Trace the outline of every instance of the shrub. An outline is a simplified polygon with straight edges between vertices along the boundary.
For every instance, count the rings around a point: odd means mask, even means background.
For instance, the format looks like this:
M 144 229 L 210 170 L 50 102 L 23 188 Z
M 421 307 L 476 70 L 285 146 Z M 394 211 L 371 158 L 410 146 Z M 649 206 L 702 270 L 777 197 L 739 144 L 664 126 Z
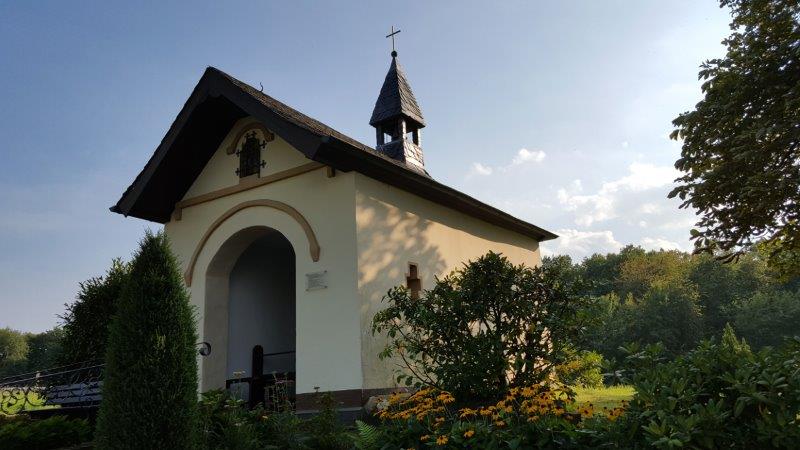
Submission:
M 338 414 L 333 397 L 330 393 L 317 394 L 317 401 L 319 408 L 319 412 L 306 423 L 306 429 L 308 429 L 310 434 L 309 446 L 315 449 L 344 450 L 352 448 L 352 442 L 345 433 L 343 428 L 338 419 Z
M 59 359 L 60 364 L 69 364 L 86 361 L 103 359 L 105 356 L 110 324 L 117 310 L 119 299 L 130 271 L 130 265 L 115 259 L 105 276 L 93 278 L 81 283 L 77 298 L 72 304 L 66 305 L 66 312 L 61 318 L 64 336 L 62 342 L 62 352 Z
M 260 417 L 257 410 L 249 411 L 245 408 L 244 401 L 231 397 L 226 391 L 215 390 L 203 393 L 199 406 L 199 413 L 201 430 L 199 442 L 201 448 L 210 450 L 215 449 L 256 449 L 261 448 L 261 435 L 257 425 Z
M 251 410 L 246 409 L 245 402 L 234 398 L 224 391 L 211 391 L 203 394 L 200 404 L 201 430 L 201 449 L 255 449 L 268 448 L 301 450 L 320 449 L 338 450 L 352 448 L 353 442 L 338 421 L 337 414 L 330 394 L 319 394 L 320 413 L 308 420 L 302 420 L 290 411 L 272 412 L 268 413 L 259 407 Z
M 600 387 L 603 383 L 603 376 L 601 371 L 603 367 L 603 357 L 599 353 L 591 351 L 581 351 L 576 353 L 567 361 L 555 367 L 556 375 L 561 383 L 572 386 L 589 387 Z
M 119 301 L 118 310 L 110 329 L 103 389 L 103 397 L 98 418 L 96 439 L 98 448 L 151 448 L 194 449 L 197 426 L 197 368 L 195 344 L 197 340 L 193 315 L 178 267 L 164 234 L 147 232 L 131 265 L 130 274 Z
M 404 366 L 397 379 L 407 385 L 426 385 L 444 389 L 464 398 L 490 398 L 500 396 L 509 387 L 536 383 L 549 376 L 551 368 L 563 360 L 571 342 L 581 331 L 578 315 L 583 303 L 575 294 L 577 281 L 573 283 L 571 274 L 564 274 L 562 263 L 532 269 L 522 265 L 516 266 L 500 254 L 490 253 L 437 281 L 433 287 L 416 300 L 405 287 L 393 288 L 384 299 L 390 305 L 373 318 L 373 333 L 387 333 L 389 342 L 379 356 L 383 358 L 398 357 Z
M 625 416 L 625 434 L 634 443 L 661 448 L 685 447 L 698 448 L 795 448 L 800 439 L 800 424 L 797 419 L 800 409 L 800 340 L 795 339 L 779 350 L 766 350 L 755 353 L 727 327 L 720 343 L 705 341 L 694 350 L 670 363 L 658 364 L 652 348 L 645 352 L 634 353 L 630 357 L 639 369 L 631 381 L 637 391 Z
M 14 416 L 13 419 L 0 421 L 0 445 L 5 450 L 29 450 L 33 449 L 42 450 L 63 448 L 87 442 L 91 439 L 91 428 L 87 421 L 82 419 L 71 419 L 64 416 L 54 416 L 40 420 L 32 420 L 24 416 Z

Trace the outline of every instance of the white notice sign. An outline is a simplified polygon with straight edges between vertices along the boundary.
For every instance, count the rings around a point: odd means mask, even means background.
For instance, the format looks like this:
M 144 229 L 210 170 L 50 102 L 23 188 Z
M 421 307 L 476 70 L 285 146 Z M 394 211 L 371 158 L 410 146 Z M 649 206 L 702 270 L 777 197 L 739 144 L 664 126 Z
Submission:
M 324 289 L 328 287 L 328 279 L 327 270 L 306 274 L 307 282 L 307 286 L 306 290 L 308 291 Z

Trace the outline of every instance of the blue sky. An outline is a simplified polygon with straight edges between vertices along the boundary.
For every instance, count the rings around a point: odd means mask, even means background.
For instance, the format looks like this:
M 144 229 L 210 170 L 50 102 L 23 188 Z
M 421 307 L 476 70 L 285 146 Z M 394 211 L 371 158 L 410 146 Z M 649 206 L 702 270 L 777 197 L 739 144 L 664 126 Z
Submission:
M 267 93 L 365 143 L 375 144 L 368 120 L 390 60 L 390 42 L 383 37 L 391 25 L 402 29 L 397 42 L 400 57 L 427 121 L 423 143 L 428 171 L 439 180 L 563 236 L 544 250 L 580 257 L 634 243 L 650 248 L 691 248 L 687 237 L 694 216 L 665 198 L 676 175 L 672 166 L 680 147 L 667 139 L 671 119 L 700 99 L 697 66 L 705 59 L 722 55 L 729 15 L 713 1 L 582 1 L 564 2 L 382 2 L 202 2 L 0 2 L 0 310 L 0 325 L 37 332 L 55 325 L 64 303 L 72 301 L 80 281 L 103 273 L 113 257 L 129 257 L 146 228 L 158 226 L 107 211 L 150 157 L 207 65 L 213 65 L 253 85 L 262 83 Z

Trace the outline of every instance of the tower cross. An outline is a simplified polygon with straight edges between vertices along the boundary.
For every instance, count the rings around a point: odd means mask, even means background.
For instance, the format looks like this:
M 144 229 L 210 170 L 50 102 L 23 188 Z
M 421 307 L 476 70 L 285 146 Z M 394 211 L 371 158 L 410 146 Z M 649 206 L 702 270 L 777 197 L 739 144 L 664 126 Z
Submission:
M 395 35 L 401 32 L 399 29 L 395 31 L 393 25 L 391 28 L 391 32 L 390 34 L 386 36 L 386 38 L 390 38 L 391 36 L 392 42 L 392 54 L 396 53 L 395 46 Z

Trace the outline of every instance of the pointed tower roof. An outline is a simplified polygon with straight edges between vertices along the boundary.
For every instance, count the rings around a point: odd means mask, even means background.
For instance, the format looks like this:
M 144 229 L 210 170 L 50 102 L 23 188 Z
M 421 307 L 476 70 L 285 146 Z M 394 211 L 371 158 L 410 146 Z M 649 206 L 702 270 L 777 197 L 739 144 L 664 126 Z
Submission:
M 419 128 L 425 127 L 424 118 L 415 98 L 403 69 L 397 60 L 397 52 L 393 51 L 391 64 L 383 84 L 369 123 L 373 126 L 392 119 L 403 116 L 416 122 Z

